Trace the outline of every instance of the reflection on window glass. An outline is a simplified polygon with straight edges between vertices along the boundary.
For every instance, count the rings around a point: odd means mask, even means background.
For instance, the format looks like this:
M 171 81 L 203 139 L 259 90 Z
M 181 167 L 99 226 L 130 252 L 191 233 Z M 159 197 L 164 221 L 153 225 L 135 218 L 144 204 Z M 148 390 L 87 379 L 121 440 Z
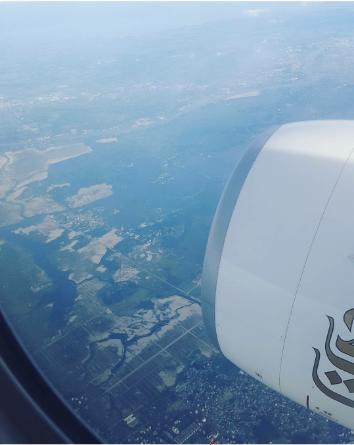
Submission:
M 275 4 L 78 4 L 0 4 L 0 247 L 1 307 L 35 362 L 76 413 L 96 431 L 105 442 L 202 443 L 215 439 L 219 442 L 350 442 L 354 437 L 348 430 L 309 412 L 255 381 L 223 358 L 208 341 L 201 316 L 200 299 L 202 261 L 212 218 L 224 184 L 253 137 L 274 125 L 297 120 L 325 118 L 352 118 L 354 110 L 354 5 Z

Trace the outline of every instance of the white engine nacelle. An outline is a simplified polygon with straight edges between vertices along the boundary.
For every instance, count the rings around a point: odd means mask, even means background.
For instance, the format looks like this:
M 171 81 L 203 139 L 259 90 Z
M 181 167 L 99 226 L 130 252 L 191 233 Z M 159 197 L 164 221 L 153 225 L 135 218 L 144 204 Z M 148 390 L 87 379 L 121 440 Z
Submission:
M 349 428 L 354 428 L 354 308 L 354 121 L 310 121 L 283 125 L 272 131 L 266 139 L 253 145 L 238 165 L 223 193 L 215 215 L 210 234 L 204 263 L 202 293 L 204 318 L 211 337 L 224 355 L 232 362 L 270 387 L 301 404 Z

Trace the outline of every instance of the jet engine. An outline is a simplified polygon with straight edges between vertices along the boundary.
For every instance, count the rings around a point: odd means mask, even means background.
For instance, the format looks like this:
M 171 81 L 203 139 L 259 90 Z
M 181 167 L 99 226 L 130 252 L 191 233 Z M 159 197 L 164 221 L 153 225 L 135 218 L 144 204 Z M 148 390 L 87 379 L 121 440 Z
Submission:
M 202 288 L 203 314 L 210 337 L 224 356 L 250 375 L 293 400 L 349 428 L 354 428 L 354 151 L 354 121 L 337 121 L 329 120 L 290 123 L 271 130 L 267 135 L 252 144 L 234 171 L 221 197 L 211 228 L 204 262 Z

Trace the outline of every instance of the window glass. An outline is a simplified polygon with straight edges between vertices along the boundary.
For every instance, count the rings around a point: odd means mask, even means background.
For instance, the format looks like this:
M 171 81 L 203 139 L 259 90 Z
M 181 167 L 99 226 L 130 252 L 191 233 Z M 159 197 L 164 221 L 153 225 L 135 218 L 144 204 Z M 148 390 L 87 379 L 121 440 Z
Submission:
M 62 4 L 0 4 L 0 305 L 31 357 L 74 411 L 106 442 L 203 443 L 214 439 L 220 442 L 348 442 L 354 439 L 351 432 L 308 411 L 262 385 L 223 358 L 212 345 L 205 332 L 200 305 L 202 263 L 211 222 L 224 185 L 252 138 L 274 125 L 297 120 L 354 117 L 354 7 L 350 4 L 294 4 L 250 3 Z

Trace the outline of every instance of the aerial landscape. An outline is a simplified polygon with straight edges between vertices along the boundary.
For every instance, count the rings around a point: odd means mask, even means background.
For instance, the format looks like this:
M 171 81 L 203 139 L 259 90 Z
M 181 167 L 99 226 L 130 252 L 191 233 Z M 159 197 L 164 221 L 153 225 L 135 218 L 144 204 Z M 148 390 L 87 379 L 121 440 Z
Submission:
M 184 5 L 187 22 L 166 12 L 166 25 L 121 24 L 121 15 L 135 16 L 126 5 L 106 4 L 101 11 L 84 3 L 73 5 L 27 5 L 0 4 L 0 49 L 2 56 L 0 82 L 0 306 L 28 353 L 56 390 L 86 424 L 105 442 L 140 443 L 208 443 L 212 440 L 228 443 L 345 443 L 354 441 L 354 433 L 289 401 L 233 366 L 213 347 L 205 331 L 200 302 L 202 265 L 211 221 L 225 183 L 252 139 L 271 126 L 297 120 L 354 117 L 354 5 L 307 5 L 241 4 L 228 6 L 219 17 L 210 10 L 202 21 L 192 6 Z M 146 16 L 154 22 L 155 8 Z M 70 9 L 71 20 L 64 20 Z

